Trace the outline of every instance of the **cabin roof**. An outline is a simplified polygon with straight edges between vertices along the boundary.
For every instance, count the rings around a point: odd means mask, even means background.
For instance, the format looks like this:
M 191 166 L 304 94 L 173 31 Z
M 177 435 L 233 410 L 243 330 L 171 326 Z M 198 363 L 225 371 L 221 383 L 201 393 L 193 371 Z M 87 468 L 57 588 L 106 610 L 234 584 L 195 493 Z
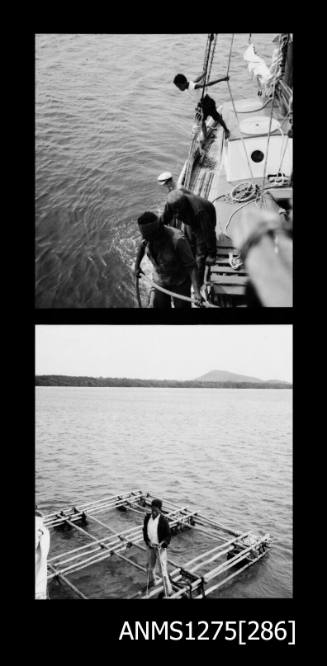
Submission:
M 263 103 L 259 99 L 253 98 L 238 99 L 234 102 L 238 117 L 236 117 L 231 100 L 223 103 L 219 109 L 227 126 L 231 133 L 229 139 L 231 141 L 241 139 L 241 134 L 239 124 L 249 119 L 260 118 L 265 118 L 270 119 L 271 111 L 271 104 L 270 102 L 263 107 Z M 283 133 L 287 132 L 290 126 L 287 116 L 280 116 L 280 109 L 275 108 L 273 112 L 273 119 L 279 123 Z M 242 135 L 247 137 L 254 136 L 267 135 L 268 131 L 263 131 L 259 129 L 257 133 Z M 278 134 L 280 129 L 277 129 L 270 134 Z M 268 128 L 269 123 L 267 122 Z

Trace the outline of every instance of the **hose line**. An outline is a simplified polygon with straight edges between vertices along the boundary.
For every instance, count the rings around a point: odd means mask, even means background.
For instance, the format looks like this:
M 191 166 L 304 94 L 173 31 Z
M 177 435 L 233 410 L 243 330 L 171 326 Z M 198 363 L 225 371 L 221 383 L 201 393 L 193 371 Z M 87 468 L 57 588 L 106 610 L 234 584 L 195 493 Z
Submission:
M 157 284 L 152 280 L 151 280 L 145 276 L 145 280 L 153 287 L 157 290 L 161 292 L 174 298 L 177 298 L 186 302 L 194 303 L 194 299 L 178 293 L 169 290 Z M 139 278 L 137 275 L 136 280 L 136 292 L 137 296 L 138 306 L 142 308 L 139 286 Z M 205 297 L 203 297 L 202 307 L 213 308 L 218 308 L 219 306 L 209 303 Z

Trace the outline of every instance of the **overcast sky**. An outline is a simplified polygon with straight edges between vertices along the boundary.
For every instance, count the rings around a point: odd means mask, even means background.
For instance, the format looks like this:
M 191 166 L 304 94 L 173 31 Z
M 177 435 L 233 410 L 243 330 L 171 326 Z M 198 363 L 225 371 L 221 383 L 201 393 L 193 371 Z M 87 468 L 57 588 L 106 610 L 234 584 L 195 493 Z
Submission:
M 82 325 L 38 325 L 36 329 L 36 374 L 84 375 L 98 377 L 117 377 L 189 380 L 195 378 L 211 370 L 224 370 L 252 376 L 262 379 L 276 379 L 292 381 L 292 326 L 237 325 L 233 326 L 212 325 L 111 325 L 86 326 Z

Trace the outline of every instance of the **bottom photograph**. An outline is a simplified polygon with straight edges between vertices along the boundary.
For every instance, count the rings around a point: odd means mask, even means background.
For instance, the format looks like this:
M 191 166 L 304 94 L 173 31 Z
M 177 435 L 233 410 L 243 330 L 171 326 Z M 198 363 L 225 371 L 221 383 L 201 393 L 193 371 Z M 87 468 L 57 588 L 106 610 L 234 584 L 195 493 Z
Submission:
M 35 599 L 128 599 L 293 598 L 292 378 L 292 325 L 70 325 L 39 325 L 35 327 Z

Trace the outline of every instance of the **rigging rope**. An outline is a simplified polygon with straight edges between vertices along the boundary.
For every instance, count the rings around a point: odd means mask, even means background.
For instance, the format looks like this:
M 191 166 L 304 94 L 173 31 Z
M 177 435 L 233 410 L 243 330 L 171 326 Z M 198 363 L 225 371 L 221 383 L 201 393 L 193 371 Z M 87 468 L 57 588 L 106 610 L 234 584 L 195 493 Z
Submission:
M 236 109 L 234 100 L 230 84 L 228 79 L 227 83 L 231 100 L 234 112 L 240 132 L 240 135 L 247 162 L 249 167 L 250 174 L 252 179 L 254 178 L 248 154 L 246 148 L 244 140 L 243 135 L 240 128 L 240 124 L 237 111 Z M 234 32 L 233 34 L 230 49 L 229 60 L 228 69 L 229 67 L 230 61 L 232 53 L 232 48 L 233 44 Z
M 259 111 L 264 109 L 271 100 L 271 97 L 269 97 L 263 105 L 257 108 L 248 110 L 239 110 L 238 113 L 251 113 Z
M 234 34 L 233 32 L 232 36 L 230 48 L 229 54 L 229 58 L 228 63 L 227 72 L 226 76 L 230 75 L 229 74 L 230 64 L 231 60 L 232 50 L 234 38 Z
M 215 34 L 214 40 L 211 48 L 210 59 L 209 65 L 208 66 L 206 79 L 206 83 L 207 85 L 210 81 L 211 72 L 213 61 L 214 56 L 217 42 L 218 34 Z
M 240 124 L 237 111 L 236 109 L 234 100 L 229 81 L 227 81 L 227 83 L 231 100 L 234 112 L 238 125 L 240 133 L 240 136 L 245 154 L 246 158 L 249 168 L 250 174 L 252 179 L 254 179 L 254 175 L 253 174 L 251 165 L 248 154 L 246 148 L 244 138 L 242 132 L 240 128 Z
M 277 74 L 277 70 L 274 77 L 273 91 L 271 109 L 269 125 L 267 141 L 266 154 L 265 158 L 264 171 L 262 186 L 262 190 L 264 189 L 265 185 L 267 167 L 268 157 L 268 152 L 271 132 L 271 128 L 273 116 L 273 112 L 275 97 L 276 90 Z M 280 50 L 281 38 L 281 33 L 279 36 L 279 48 Z
M 284 158 L 288 144 L 289 138 L 287 134 L 286 137 L 286 138 L 284 150 L 283 149 L 283 145 L 282 145 L 281 149 L 282 155 L 278 170 L 277 174 L 281 172 L 281 169 Z M 282 153 L 282 149 L 283 151 Z M 285 137 L 284 138 L 285 140 Z
M 135 285 L 137 300 L 139 309 L 140 308 L 142 308 L 142 305 L 140 293 L 139 276 L 135 276 Z
M 202 102 L 205 92 L 206 87 L 208 82 L 208 75 L 209 59 L 212 51 L 214 52 L 217 38 L 217 34 L 212 33 L 208 35 L 206 48 L 204 60 L 203 72 L 205 73 L 204 80 L 204 85 L 202 90 L 201 101 Z M 212 54 L 210 65 L 210 70 L 211 72 L 212 61 Z M 214 41 L 214 45 L 212 50 L 212 42 Z

